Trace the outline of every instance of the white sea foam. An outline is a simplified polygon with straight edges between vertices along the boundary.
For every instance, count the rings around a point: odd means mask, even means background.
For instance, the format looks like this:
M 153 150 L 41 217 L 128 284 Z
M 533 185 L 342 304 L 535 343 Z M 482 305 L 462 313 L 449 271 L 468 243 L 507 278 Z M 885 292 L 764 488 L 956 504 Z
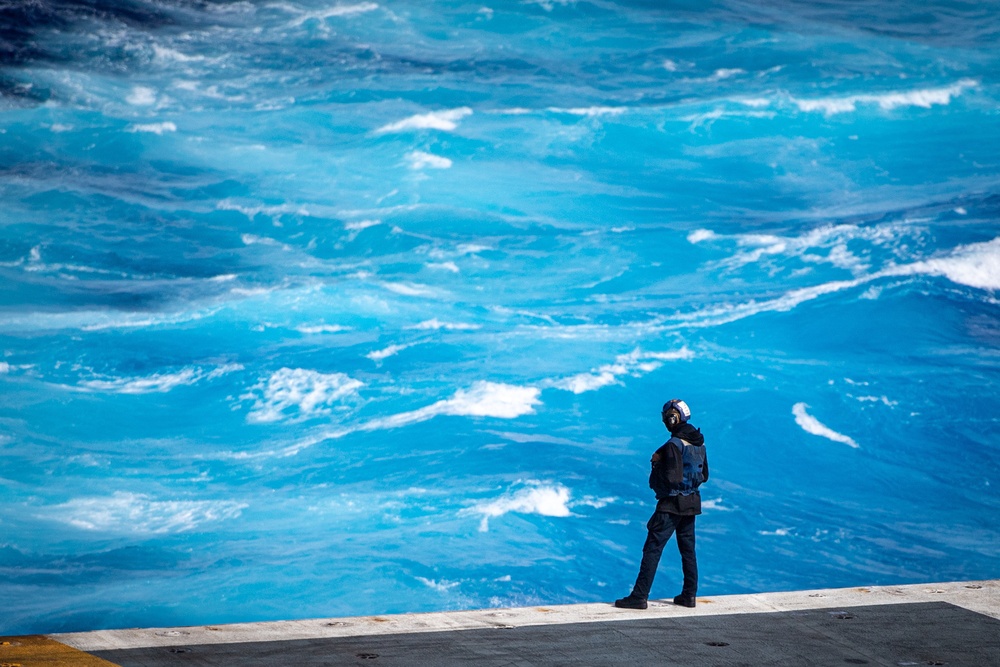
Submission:
M 216 204 L 216 210 L 231 210 L 240 212 L 252 219 L 257 215 L 261 213 L 273 217 L 283 214 L 288 213 L 304 216 L 310 216 L 310 211 L 306 207 L 294 204 L 268 205 L 259 204 L 255 205 L 246 205 L 238 203 L 230 199 L 223 199 Z M 260 238 L 253 235 L 246 235 L 252 238 Z
M 336 4 L 330 7 L 314 11 L 302 11 L 297 8 L 287 4 L 274 5 L 300 14 L 288 24 L 293 27 L 301 26 L 308 21 L 317 21 L 321 23 L 330 18 L 352 16 L 377 10 L 380 6 L 372 1 L 355 4 Z
M 897 401 L 893 401 L 883 394 L 882 396 L 855 396 L 854 398 L 860 402 L 879 402 L 889 407 L 894 407 L 899 404 Z
M 687 240 L 694 245 L 703 241 L 709 240 L 719 237 L 716 233 L 711 230 L 703 229 L 698 229 L 691 232 L 687 236 Z
M 370 352 L 364 356 L 372 361 L 379 362 L 389 357 L 393 356 L 411 346 L 407 344 L 403 344 L 401 345 L 391 345 L 383 349 Z
M 167 121 L 166 122 L 143 124 L 133 124 L 128 127 L 126 131 L 133 133 L 151 133 L 159 135 L 169 132 L 177 132 L 177 127 L 173 122 Z
M 579 443 L 570 439 L 539 433 L 523 433 L 504 431 L 487 431 L 489 433 L 517 443 L 539 443 L 563 445 L 579 446 Z
M 808 405 L 801 402 L 795 404 L 792 409 L 796 424 L 808 433 L 829 439 L 835 442 L 846 444 L 853 448 L 859 448 L 859 444 L 850 437 L 839 433 L 831 429 L 820 422 L 814 417 L 807 413 Z
M 57 312 L 29 312 L 0 319 L 0 330 L 20 330 L 37 331 L 67 329 L 79 329 L 85 331 L 97 331 L 111 329 L 128 329 L 143 328 L 184 323 L 202 319 L 218 312 L 217 308 L 199 311 L 172 313 L 153 315 L 142 313 L 122 313 L 100 310 Z
M 1000 236 L 990 241 L 960 246 L 954 249 L 947 255 L 885 270 L 885 275 L 904 275 L 923 274 L 943 276 L 956 283 L 981 289 L 1000 290 Z
M 627 375 L 637 377 L 655 370 L 662 366 L 662 362 L 676 360 L 690 360 L 696 355 L 686 347 L 680 350 L 669 352 L 644 352 L 638 348 L 627 354 L 617 356 L 614 363 L 601 366 L 591 372 L 579 374 L 566 378 L 549 382 L 545 385 L 579 394 L 596 390 L 603 387 L 619 383 L 619 377 Z
M 588 117 L 612 116 L 622 114 L 629 110 L 627 107 L 592 106 L 590 107 L 562 108 L 558 107 L 551 107 L 548 111 L 559 113 Z
M 573 507 L 583 506 L 598 509 L 605 507 L 617 501 L 618 497 L 605 497 L 585 496 L 578 501 L 574 501 L 568 506 Z
M 399 121 L 385 125 L 376 130 L 376 134 L 393 133 L 408 131 L 428 129 L 446 131 L 452 131 L 456 129 L 459 121 L 473 113 L 472 109 L 468 107 L 463 107 L 454 109 L 415 115 Z
M 427 421 L 439 416 L 490 417 L 501 419 L 511 419 L 534 413 L 536 405 L 541 403 L 538 397 L 541 391 L 534 387 L 526 387 L 482 380 L 475 383 L 468 389 L 459 389 L 450 397 L 419 409 L 379 418 L 354 426 L 327 430 L 279 450 L 272 450 L 251 454 L 233 454 L 231 458 L 241 459 L 276 456 L 294 456 L 303 450 L 328 440 L 335 440 L 357 432 L 376 431 L 398 428 Z
M 466 331 L 477 330 L 481 328 L 481 325 L 457 322 L 443 322 L 434 317 L 433 319 L 420 322 L 418 324 L 405 327 L 406 329 L 421 330 L 433 330 Z
M 558 483 L 550 483 L 533 480 L 518 483 L 524 486 L 515 490 L 509 490 L 502 496 L 491 501 L 480 503 L 459 513 L 463 515 L 477 514 L 482 515 L 479 530 L 484 533 L 489 530 L 489 519 L 499 517 L 511 512 L 554 517 L 568 517 L 572 514 L 568 505 L 571 495 L 568 488 Z
M 555 7 L 557 5 L 564 7 L 576 3 L 576 0 L 523 0 L 525 4 L 536 4 L 543 8 L 546 11 L 551 12 Z
M 307 369 L 282 368 L 275 372 L 265 381 L 258 384 L 251 393 L 242 398 L 256 400 L 247 416 L 247 421 L 253 423 L 267 423 L 290 419 L 297 421 L 329 414 L 334 403 L 359 396 L 358 391 L 365 384 L 342 373 L 323 373 Z
M 241 240 L 246 246 L 257 245 L 261 245 L 277 247 L 287 251 L 292 251 L 291 247 L 275 239 L 268 237 L 264 237 L 252 234 L 241 234 Z
M 450 159 L 422 151 L 414 151 L 407 154 L 406 158 L 409 162 L 410 168 L 414 170 L 421 170 L 426 168 L 441 169 L 447 169 L 452 167 L 453 163 Z
M 367 228 L 379 225 L 383 222 L 377 219 L 367 219 L 363 220 L 351 221 L 344 223 L 345 230 L 358 232 Z
M 178 387 L 193 385 L 204 379 L 214 379 L 226 374 L 243 369 L 243 365 L 231 364 L 218 367 L 209 371 L 198 367 L 188 367 L 173 373 L 162 373 L 136 378 L 119 378 L 87 380 L 79 383 L 76 388 L 87 391 L 126 394 L 166 393 Z
M 195 56 L 190 56 L 171 48 L 154 44 L 152 47 L 155 59 L 165 63 L 172 63 L 176 62 L 183 63 L 198 62 L 203 61 L 207 58 L 199 55 Z
M 389 282 L 381 282 L 382 287 L 390 291 L 404 296 L 425 297 L 435 296 L 437 293 L 434 289 L 426 285 L 411 283 Z
M 296 330 L 303 334 L 310 335 L 328 333 L 338 333 L 352 330 L 351 327 L 340 325 L 319 324 L 321 325 L 300 325 L 295 327 Z
M 536 388 L 483 381 L 477 381 L 469 389 L 456 391 L 451 398 L 442 400 L 419 409 L 375 419 L 353 426 L 326 430 L 278 450 L 270 450 L 253 453 L 231 453 L 228 458 L 247 459 L 279 456 L 283 457 L 294 456 L 303 450 L 325 441 L 339 439 L 356 432 L 367 432 L 392 429 L 426 421 L 438 416 L 455 416 L 488 417 L 511 419 L 528 414 L 533 414 L 535 406 L 541 403 L 539 399 L 540 390 Z
M 901 107 L 910 106 L 929 108 L 934 105 L 948 105 L 953 97 L 961 95 L 966 89 L 978 87 L 979 81 L 972 79 L 963 79 L 949 86 L 908 91 L 876 94 L 862 94 L 839 97 L 820 98 L 811 100 L 791 98 L 795 105 L 804 112 L 822 112 L 827 115 L 856 111 L 858 104 L 876 105 L 885 110 L 891 110 Z
M 418 576 L 414 578 L 419 581 L 431 589 L 444 593 L 460 585 L 460 582 L 452 582 L 445 580 L 437 581 Z
M 47 516 L 84 530 L 117 533 L 160 534 L 185 532 L 193 529 L 204 523 L 237 518 L 248 504 L 224 500 L 154 500 L 148 495 L 118 491 L 109 497 L 87 497 L 72 499 L 66 503 L 49 508 Z
M 538 388 L 483 381 L 477 381 L 469 389 L 456 391 L 453 396 L 416 410 L 373 420 L 362 425 L 359 430 L 371 431 L 398 427 L 429 420 L 437 416 L 465 416 L 510 419 L 534 413 L 534 407 L 540 404 Z
M 135 86 L 126 97 L 126 101 L 130 104 L 136 106 L 146 106 L 153 105 L 156 101 L 156 93 L 154 89 L 143 86 Z
M 444 270 L 453 273 L 460 273 L 460 269 L 452 260 L 447 262 L 428 263 L 424 265 L 429 269 Z
M 850 280 L 833 281 L 813 286 L 791 290 L 773 299 L 759 302 L 755 300 L 738 304 L 726 304 L 675 316 L 675 320 L 684 326 L 699 327 L 717 326 L 765 312 L 783 312 L 825 295 L 853 288 L 888 277 L 924 275 L 943 276 L 956 283 L 981 289 L 1000 290 L 1000 236 L 991 241 L 961 246 L 936 258 L 900 265 L 896 265 Z M 789 252 L 788 240 L 768 235 L 744 235 L 740 237 L 740 244 L 760 243 L 772 253 Z M 808 238 L 794 241 L 791 245 L 799 252 L 814 241 Z M 827 261 L 854 266 L 852 259 L 827 257 Z M 746 256 L 724 261 L 728 263 L 741 263 L 749 261 Z M 863 298 L 876 298 L 878 294 L 865 292 Z M 886 230 L 875 230 L 872 234 L 882 234 Z
M 745 70 L 738 68 L 721 68 L 714 71 L 711 78 L 714 80 L 723 80 L 746 73 Z
M 702 500 L 702 508 L 715 511 L 733 511 L 735 508 L 725 505 L 723 499 L 721 498 L 708 499 Z
M 721 235 L 708 230 L 696 230 L 688 235 L 689 242 L 696 243 L 707 240 L 734 242 L 740 250 L 730 257 L 713 263 L 710 268 L 738 269 L 743 266 L 760 262 L 772 256 L 796 257 L 807 263 L 825 263 L 859 274 L 869 268 L 867 257 L 853 254 L 847 245 L 852 242 L 865 241 L 876 246 L 892 246 L 900 244 L 900 239 L 918 234 L 920 229 L 904 223 L 892 223 L 880 225 L 866 226 L 849 224 L 825 225 L 811 229 L 798 236 L 786 236 L 756 233 L 727 235 Z

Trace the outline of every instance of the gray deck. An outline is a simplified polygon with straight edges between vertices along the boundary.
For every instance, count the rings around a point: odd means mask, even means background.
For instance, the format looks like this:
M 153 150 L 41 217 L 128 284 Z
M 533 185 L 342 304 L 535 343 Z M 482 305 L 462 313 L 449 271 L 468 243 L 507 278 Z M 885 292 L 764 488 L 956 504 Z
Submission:
M 203 666 L 207 667 L 295 665 L 301 667 L 365 664 L 389 666 L 472 665 L 494 667 L 541 665 L 692 665 L 707 666 L 812 665 L 834 666 L 857 665 L 966 665 L 979 667 L 1000 665 L 1000 621 L 944 602 L 934 602 L 801 611 L 674 618 L 657 618 L 556 625 L 298 640 L 96 651 L 95 655 L 124 667 Z
M 123 667 L 237 666 L 424 665 L 428 666 L 475 665 L 483 667 L 557 665 L 831 666 L 866 665 L 901 667 L 936 665 L 1000 666 L 1000 580 L 893 587 L 876 587 L 701 598 L 695 610 L 657 602 L 647 611 L 617 610 L 609 604 L 401 615 L 169 629 L 120 630 L 52 636 L 52 638 Z

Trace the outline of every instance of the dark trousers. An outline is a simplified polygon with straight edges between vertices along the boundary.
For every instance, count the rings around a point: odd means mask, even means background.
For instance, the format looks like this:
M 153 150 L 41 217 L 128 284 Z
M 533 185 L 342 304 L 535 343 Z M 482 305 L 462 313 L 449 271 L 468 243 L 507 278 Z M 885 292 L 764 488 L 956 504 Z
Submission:
M 681 594 L 685 596 L 696 596 L 698 582 L 698 575 L 695 548 L 695 516 L 683 516 L 657 510 L 647 523 L 648 534 L 643 549 L 643 555 L 638 576 L 631 595 L 637 598 L 648 599 L 658 564 L 663 550 L 672 535 L 676 533 L 677 543 L 681 558 L 684 582 Z

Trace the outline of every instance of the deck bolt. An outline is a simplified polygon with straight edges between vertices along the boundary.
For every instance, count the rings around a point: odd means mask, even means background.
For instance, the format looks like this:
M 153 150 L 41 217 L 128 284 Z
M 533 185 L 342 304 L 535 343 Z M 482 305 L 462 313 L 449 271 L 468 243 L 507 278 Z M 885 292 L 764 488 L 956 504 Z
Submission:
M 729 646 L 729 643 L 720 641 L 713 641 L 704 643 L 708 646 L 718 647 L 722 647 Z
M 365 660 L 371 659 L 375 659 L 379 657 L 379 655 L 375 653 L 360 653 L 356 654 L 357 658 Z

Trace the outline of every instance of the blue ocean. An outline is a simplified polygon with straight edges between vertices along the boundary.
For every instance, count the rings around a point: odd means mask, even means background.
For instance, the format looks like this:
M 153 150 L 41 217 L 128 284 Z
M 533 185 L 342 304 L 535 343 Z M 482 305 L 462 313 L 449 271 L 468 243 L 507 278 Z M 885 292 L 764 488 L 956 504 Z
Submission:
M 40 0 L 0 2 L 0 610 L 0 635 L 606 601 L 630 592 L 654 499 L 647 483 L 650 454 L 669 437 L 659 419 L 663 402 L 682 397 L 705 437 L 711 471 L 698 524 L 700 595 L 996 578 L 1000 568 L 1000 4 L 961 1 L 493 0 Z M 680 591 L 680 562 L 672 542 L 664 554 L 652 596 L 669 598 Z

